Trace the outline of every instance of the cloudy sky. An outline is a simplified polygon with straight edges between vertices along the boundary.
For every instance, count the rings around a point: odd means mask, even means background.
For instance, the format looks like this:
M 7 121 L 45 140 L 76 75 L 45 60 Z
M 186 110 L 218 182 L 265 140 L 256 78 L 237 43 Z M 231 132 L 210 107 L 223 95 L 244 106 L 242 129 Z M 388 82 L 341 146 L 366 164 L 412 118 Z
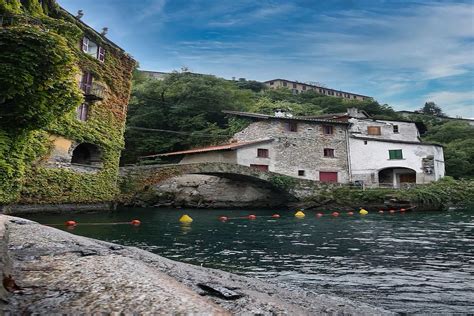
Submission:
M 57 0 L 60 4 L 72 13 L 81 8 L 85 14 L 82 20 L 98 30 L 105 26 L 110 28 L 108 37 L 134 56 L 144 70 L 171 71 L 186 66 L 195 72 L 218 75 L 225 78 L 240 77 L 263 81 L 277 78 L 324 83 L 326 86 L 372 96 L 380 102 L 392 105 L 395 109 L 413 110 L 421 107 L 425 101 L 434 101 L 452 116 L 474 117 L 474 1 L 330 0 L 137 0 Z

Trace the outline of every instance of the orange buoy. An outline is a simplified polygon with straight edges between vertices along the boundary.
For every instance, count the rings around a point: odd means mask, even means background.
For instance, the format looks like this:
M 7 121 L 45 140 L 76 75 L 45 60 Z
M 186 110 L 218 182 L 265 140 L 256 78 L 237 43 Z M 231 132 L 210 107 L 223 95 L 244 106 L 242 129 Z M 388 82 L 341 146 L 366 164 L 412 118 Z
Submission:
M 256 215 L 251 214 L 251 215 L 248 216 L 248 219 L 251 220 L 255 220 L 256 219 Z
M 229 218 L 225 216 L 221 216 L 220 218 L 219 216 L 219 220 L 223 222 L 227 221 L 228 219 Z
M 278 214 L 274 214 L 273 213 L 272 218 L 280 218 L 280 215 Z
M 66 221 L 65 224 L 65 225 L 69 227 L 73 227 L 77 225 L 77 222 L 76 222 L 72 220 L 68 220 L 70 221 Z
M 335 217 L 338 217 L 340 215 L 339 212 L 333 212 L 331 215 Z
M 137 219 L 135 219 L 131 221 L 130 224 L 134 226 L 139 226 L 141 223 L 141 221 Z
M 320 212 L 315 215 L 318 217 L 322 217 L 324 214 Z
M 346 214 L 351 216 L 354 215 L 354 212 L 350 211 Z

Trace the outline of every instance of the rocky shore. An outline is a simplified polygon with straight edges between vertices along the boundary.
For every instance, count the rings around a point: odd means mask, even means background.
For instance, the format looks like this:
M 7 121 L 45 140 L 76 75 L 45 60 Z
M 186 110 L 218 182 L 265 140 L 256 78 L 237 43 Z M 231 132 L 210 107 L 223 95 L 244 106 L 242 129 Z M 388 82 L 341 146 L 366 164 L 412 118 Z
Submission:
M 176 262 L 134 247 L 127 247 L 78 236 L 16 217 L 0 215 L 0 268 L 3 275 L 3 285 L 0 289 L 0 311 L 7 315 L 28 314 L 32 313 L 44 315 L 59 314 L 97 314 L 101 313 L 126 314 L 182 314 L 229 315 L 233 314 L 286 315 L 392 315 L 390 312 L 346 299 L 299 290 L 285 288 L 284 285 L 261 281 L 213 269 Z

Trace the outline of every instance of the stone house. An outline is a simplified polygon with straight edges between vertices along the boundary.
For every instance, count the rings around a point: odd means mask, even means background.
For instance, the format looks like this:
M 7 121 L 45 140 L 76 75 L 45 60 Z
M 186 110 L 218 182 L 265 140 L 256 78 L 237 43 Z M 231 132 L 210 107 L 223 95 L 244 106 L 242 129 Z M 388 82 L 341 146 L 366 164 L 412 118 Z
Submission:
M 183 156 L 181 163 L 219 162 L 232 163 L 253 167 L 261 170 L 270 171 L 294 177 L 327 182 L 347 183 L 349 179 L 349 165 L 347 151 L 348 123 L 334 120 L 292 117 L 281 113 L 277 116 L 243 112 L 225 111 L 230 115 L 246 118 L 252 121 L 248 127 L 234 135 L 230 143 L 222 145 L 156 155 L 161 157 L 178 156 Z
M 230 143 L 222 145 L 156 155 L 161 157 L 182 156 L 180 164 L 212 162 L 234 163 L 295 177 L 325 182 L 354 183 L 370 187 L 401 187 L 412 183 L 423 184 L 437 180 L 444 176 L 444 159 L 442 146 L 435 144 L 421 142 L 417 124 L 409 121 L 376 120 L 371 118 L 363 111 L 352 108 L 346 112 L 307 117 L 294 117 L 277 111 L 276 116 L 253 113 L 226 111 L 227 114 L 250 119 L 249 126 L 234 135 Z
M 57 33 L 67 41 L 70 52 L 75 55 L 80 72 L 76 74 L 76 82 L 83 95 L 83 102 L 76 108 L 55 119 L 47 128 L 35 132 L 38 140 L 30 145 L 41 154 L 26 171 L 18 203 L 23 204 L 35 204 L 100 203 L 113 201 L 118 191 L 118 176 L 120 153 L 124 146 L 124 132 L 127 108 L 130 96 L 132 72 L 136 64 L 135 60 L 121 48 L 106 37 L 106 27 L 102 32 L 98 32 L 81 21 L 82 14 L 74 16 L 51 0 L 48 8 L 45 12 L 50 20 L 55 19 L 71 28 L 74 32 Z M 45 32 L 50 32 L 46 27 Z M 43 23 L 39 19 L 37 23 Z

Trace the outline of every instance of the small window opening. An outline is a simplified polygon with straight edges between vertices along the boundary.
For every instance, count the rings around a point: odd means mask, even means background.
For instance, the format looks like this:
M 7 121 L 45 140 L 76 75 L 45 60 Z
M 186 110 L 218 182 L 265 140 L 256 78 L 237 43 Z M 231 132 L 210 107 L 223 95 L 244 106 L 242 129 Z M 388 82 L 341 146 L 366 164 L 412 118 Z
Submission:
M 393 125 L 393 132 L 395 133 L 399 133 L 399 126 L 397 125 Z
M 305 170 L 298 170 L 298 176 L 305 176 Z
M 327 157 L 334 158 L 334 149 L 328 148 L 324 148 L 324 157 Z
M 293 132 L 297 132 L 298 128 L 297 122 L 288 122 L 287 129 L 288 127 L 288 131 Z
M 324 126 L 323 127 L 323 131 L 325 135 L 332 135 L 334 132 L 333 126 L 326 125 Z
M 269 156 L 269 151 L 268 149 L 264 149 L 258 148 L 257 151 L 257 157 L 262 158 L 268 158 Z

